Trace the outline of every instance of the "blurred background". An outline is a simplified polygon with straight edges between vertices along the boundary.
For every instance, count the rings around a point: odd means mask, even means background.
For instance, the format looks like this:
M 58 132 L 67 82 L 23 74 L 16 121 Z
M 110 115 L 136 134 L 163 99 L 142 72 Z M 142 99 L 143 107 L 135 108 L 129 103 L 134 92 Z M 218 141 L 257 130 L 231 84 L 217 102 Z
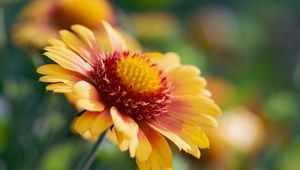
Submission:
M 143 48 L 144 51 L 176 52 L 180 54 L 183 63 L 197 65 L 208 80 L 208 87 L 217 103 L 223 109 L 223 115 L 218 118 L 220 126 L 216 129 L 206 129 L 211 142 L 210 149 L 202 150 L 200 161 L 182 152 L 173 146 L 173 166 L 176 170 L 298 170 L 300 166 L 300 33 L 300 1 L 292 0 L 279 1 L 265 0 L 158 0 L 44 0 L 0 0 L 0 170 L 63 170 L 74 169 L 81 157 L 92 147 L 91 143 L 72 133 L 69 128 L 73 117 L 76 112 L 63 96 L 44 91 L 45 84 L 38 82 L 39 75 L 35 71 L 38 66 L 48 62 L 42 53 L 48 39 L 57 37 L 57 30 L 64 28 L 68 29 L 71 24 L 83 24 L 94 30 L 97 36 L 103 37 L 103 30 L 99 23 L 103 18 L 122 31 L 131 49 Z M 135 161 L 129 158 L 127 152 L 122 153 L 114 144 L 105 140 L 95 162 L 92 166 L 92 170 L 100 169 L 104 170 L 121 169 L 129 170 L 136 169 Z M 107 40 L 101 38 L 97 41 L 107 44 Z

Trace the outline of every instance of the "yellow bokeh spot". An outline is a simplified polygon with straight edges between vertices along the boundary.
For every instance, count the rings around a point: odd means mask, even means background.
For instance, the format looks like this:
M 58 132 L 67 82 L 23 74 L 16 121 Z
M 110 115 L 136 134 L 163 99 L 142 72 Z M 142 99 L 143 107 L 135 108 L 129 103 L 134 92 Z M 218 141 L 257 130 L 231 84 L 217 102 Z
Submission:
M 56 13 L 58 16 L 56 18 L 59 25 L 65 27 L 69 26 L 73 24 L 81 24 L 86 26 L 92 28 L 98 27 L 101 23 L 102 20 L 110 20 L 112 16 L 112 8 L 109 3 L 105 0 L 61 0 L 58 5 L 58 9 L 57 9 Z
M 131 87 L 134 92 L 143 93 L 155 92 L 157 90 L 161 87 L 161 78 L 159 74 L 159 70 L 154 66 L 151 66 L 151 63 L 148 62 L 143 59 L 145 58 L 129 56 L 127 57 L 123 57 L 118 61 L 117 66 L 117 73 L 123 82 L 127 87 Z

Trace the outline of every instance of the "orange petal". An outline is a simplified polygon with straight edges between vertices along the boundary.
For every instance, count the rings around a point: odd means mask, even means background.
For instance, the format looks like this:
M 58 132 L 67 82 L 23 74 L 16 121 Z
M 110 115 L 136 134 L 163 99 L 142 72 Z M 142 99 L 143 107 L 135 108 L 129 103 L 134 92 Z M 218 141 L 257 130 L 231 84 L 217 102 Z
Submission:
M 75 102 L 76 107 L 79 109 L 91 111 L 98 111 L 100 112 L 104 110 L 105 106 L 101 100 L 98 92 L 96 88 L 87 82 L 85 81 L 78 81 L 73 87 L 73 97 L 76 101 Z
M 109 25 L 106 21 L 102 21 L 102 23 L 107 33 L 111 43 L 112 47 L 113 50 L 116 51 L 125 51 L 127 48 L 124 40 L 120 33 L 116 30 L 112 28 L 110 24 Z

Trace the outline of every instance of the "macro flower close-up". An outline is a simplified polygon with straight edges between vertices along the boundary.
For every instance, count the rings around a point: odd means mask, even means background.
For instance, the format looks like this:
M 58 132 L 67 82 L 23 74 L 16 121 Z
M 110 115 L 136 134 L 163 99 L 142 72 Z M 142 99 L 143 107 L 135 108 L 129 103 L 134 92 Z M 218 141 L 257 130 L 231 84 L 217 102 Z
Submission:
M 298 170 L 300 166 L 300 113 L 300 49 L 300 4 L 293 1 L 216 1 L 178 0 L 0 0 L 0 170 Z
M 172 153 L 166 138 L 176 144 L 179 149 L 191 154 L 195 157 L 200 158 L 200 149 L 209 148 L 209 141 L 201 127 L 217 127 L 217 122 L 214 118 L 222 112 L 210 97 L 210 93 L 206 88 L 206 80 L 201 76 L 198 68 L 191 65 L 181 65 L 178 54 L 172 53 L 163 54 L 154 52 L 146 53 L 139 51 L 128 51 L 120 34 L 106 22 L 102 21 L 111 42 L 113 51 L 104 51 L 97 48 L 94 34 L 86 27 L 79 25 L 70 26 L 73 32 L 65 30 L 60 31 L 61 40 L 53 39 L 49 41 L 51 45 L 46 47 L 45 55 L 58 64 L 46 64 L 36 70 L 43 75 L 39 81 L 51 83 L 45 89 L 59 93 L 64 93 L 82 114 L 76 117 L 71 128 L 83 137 L 88 139 L 95 140 L 103 133 L 107 132 L 108 136 L 116 143 L 122 151 L 129 150 L 130 156 L 136 158 L 136 162 L 140 169 L 149 169 L 172 168 Z

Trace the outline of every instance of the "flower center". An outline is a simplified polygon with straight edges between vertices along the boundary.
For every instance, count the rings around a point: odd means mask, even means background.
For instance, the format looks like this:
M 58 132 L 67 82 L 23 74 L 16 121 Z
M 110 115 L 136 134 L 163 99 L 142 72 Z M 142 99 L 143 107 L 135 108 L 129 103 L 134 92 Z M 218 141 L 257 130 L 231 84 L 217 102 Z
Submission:
M 159 74 L 159 72 L 156 67 L 143 59 L 144 58 L 133 56 L 129 56 L 125 57 L 122 57 L 117 63 L 117 71 L 118 75 L 127 87 L 132 89 L 132 91 L 139 93 L 154 92 L 160 88 L 161 86 Z
M 103 64 L 96 67 L 93 76 L 93 81 L 106 105 L 111 106 L 115 106 L 123 113 L 128 115 L 132 118 L 139 121 L 145 119 L 150 119 L 158 116 L 166 112 L 168 105 L 170 102 L 170 88 L 167 79 L 163 77 L 162 72 L 155 66 L 157 65 L 151 63 L 150 60 L 136 53 L 124 52 L 115 52 L 115 53 L 107 55 L 103 62 Z

